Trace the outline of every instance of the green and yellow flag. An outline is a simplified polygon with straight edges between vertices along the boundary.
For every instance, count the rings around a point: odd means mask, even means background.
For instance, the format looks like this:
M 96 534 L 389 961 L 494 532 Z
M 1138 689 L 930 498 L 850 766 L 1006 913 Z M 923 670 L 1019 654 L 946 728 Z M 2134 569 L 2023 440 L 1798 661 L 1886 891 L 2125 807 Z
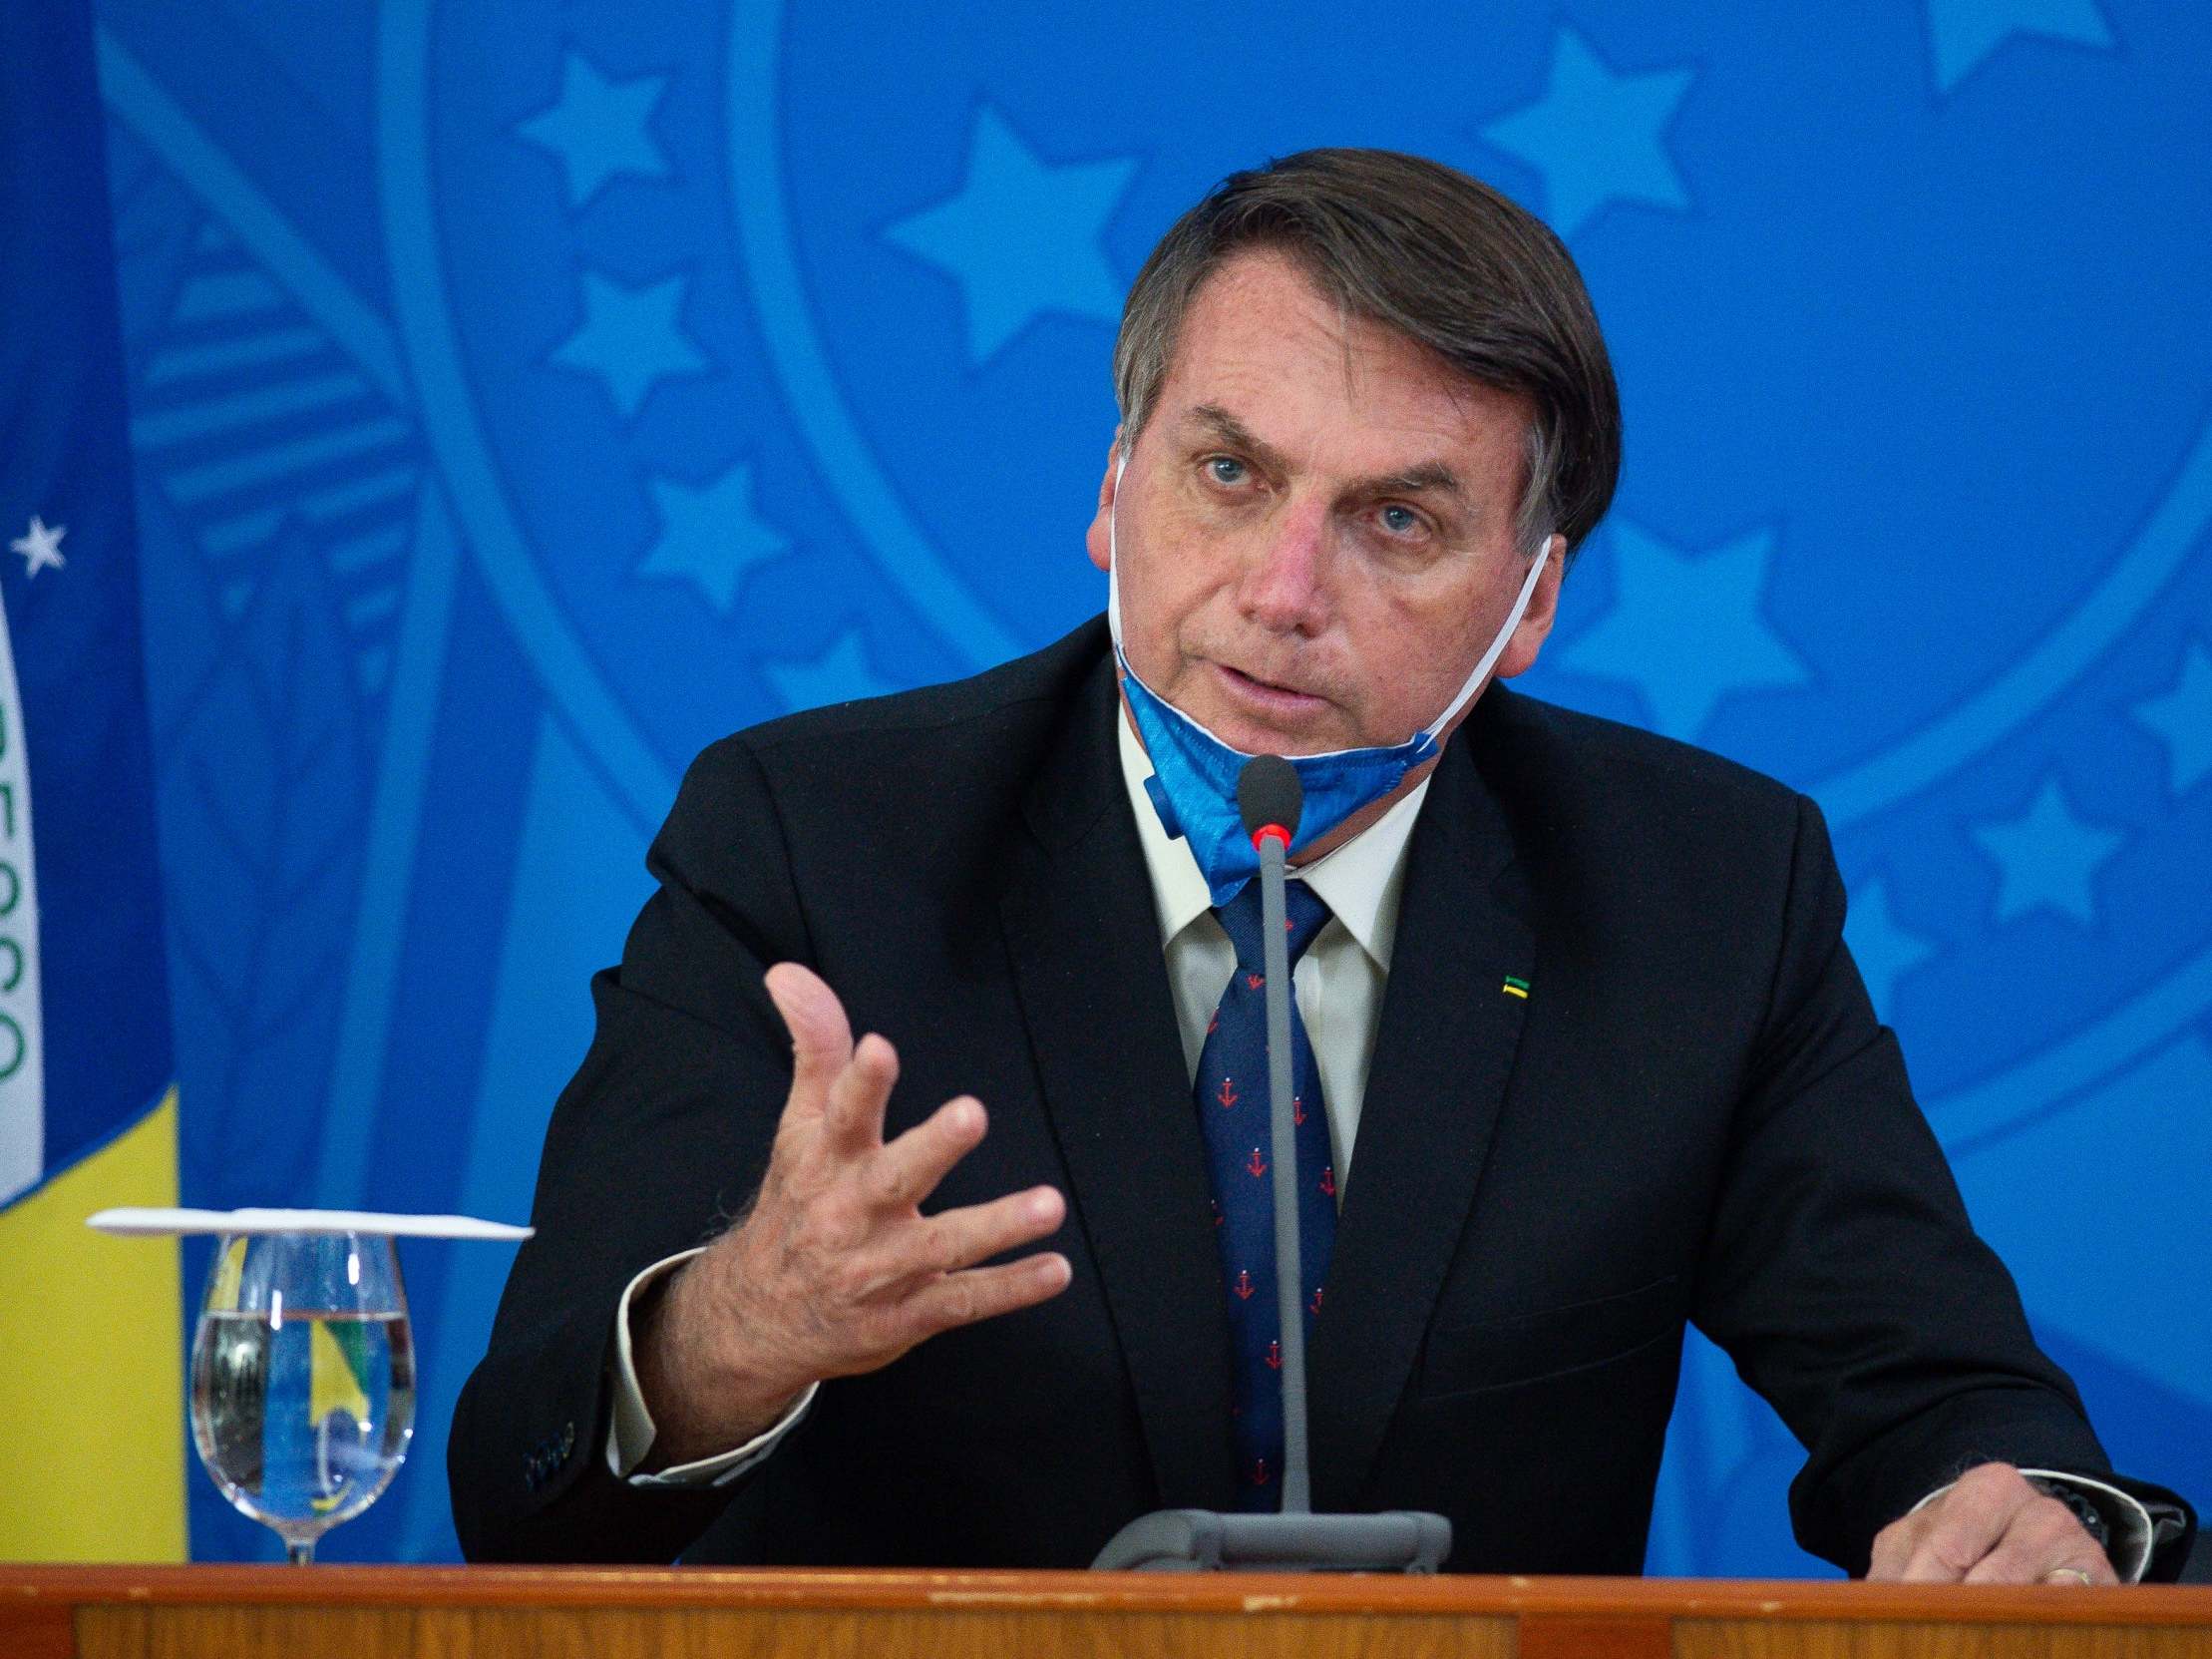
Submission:
M 362 1322 L 315 1320 L 310 1323 L 310 1357 L 309 1422 L 319 1427 L 334 1413 L 348 1413 L 357 1425 L 372 1422 L 371 1406 L 360 1378 L 367 1369 L 367 1338 Z
M 109 1205 L 177 1202 L 177 1132 L 113 253 L 89 7 L 83 0 L 0 6 L 0 1560 L 184 1559 L 185 1551 L 181 1305 L 175 1242 L 106 1239 L 85 1229 L 86 1215 Z

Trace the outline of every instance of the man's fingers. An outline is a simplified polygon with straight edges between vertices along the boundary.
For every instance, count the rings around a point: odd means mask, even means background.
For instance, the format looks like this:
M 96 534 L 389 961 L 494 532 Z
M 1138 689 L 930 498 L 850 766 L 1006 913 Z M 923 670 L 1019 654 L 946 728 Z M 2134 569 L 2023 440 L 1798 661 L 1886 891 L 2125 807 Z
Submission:
M 2003 1584 L 2068 1584 L 2113 1585 L 2119 1580 L 2103 1550 L 2074 1522 L 2075 1537 L 2058 1546 L 2020 1544 L 2008 1539 L 1968 1571 L 1963 1582 Z
M 1066 1203 L 1060 1192 L 1049 1186 L 1040 1186 L 984 1204 L 945 1212 L 929 1219 L 925 1253 L 942 1263 L 941 1271 L 957 1271 L 1056 1232 L 1066 1218 Z
M 2053 1573 L 2061 1574 L 2056 1582 L 2076 1582 L 2075 1573 L 2087 1573 L 2090 1582 L 2117 1582 L 2104 1553 L 2065 1505 L 2047 1496 L 2039 1496 L 2016 1512 L 2003 1538 L 1964 1576 L 1967 1583 L 2032 1584 L 2047 1581 Z
M 2091 1554 L 2047 1569 L 2039 1575 L 2038 1582 L 2054 1584 L 2074 1584 L 2078 1582 L 2076 1573 L 2086 1574 L 2089 1586 L 2116 1586 L 2121 1582 L 2108 1557 L 2101 1548 L 2095 1548 Z
M 880 1035 L 868 1034 L 854 1046 L 852 1057 L 831 1081 L 823 1117 L 826 1138 L 833 1150 L 851 1156 L 863 1155 L 880 1147 L 886 1107 L 900 1070 L 894 1046 Z
M 1898 1581 L 1912 1583 L 1960 1583 L 1972 1566 L 1987 1550 L 1987 1540 L 1977 1543 L 1975 1534 L 1956 1525 L 1946 1526 L 1938 1523 L 1924 1530 L 1897 1576 Z
M 1917 1517 L 1907 1516 L 1893 1522 L 1878 1533 L 1873 1541 L 1867 1578 L 1869 1582 L 1894 1581 L 1899 1579 L 1918 1531 Z
M 852 1262 L 848 1290 L 858 1300 L 881 1300 L 886 1306 L 911 1302 L 946 1275 L 958 1274 L 992 1257 L 1050 1235 L 1065 1221 L 1066 1203 L 1056 1189 L 1042 1185 L 983 1204 L 948 1211 L 891 1232 L 885 1243 Z
M 2080 1532 L 2080 1545 L 2057 1550 L 2022 1547 L 2009 1542 L 2002 1544 L 1967 1572 L 1964 1583 L 2014 1584 L 2112 1585 L 2119 1581 L 2106 1555 L 2085 1532 Z
M 909 1210 L 929 1195 L 950 1169 L 982 1140 L 988 1123 L 983 1107 L 971 1097 L 961 1096 L 944 1103 L 928 1118 L 890 1141 L 872 1159 L 864 1178 L 869 1201 L 887 1209 Z
M 2043 1501 L 2016 1470 L 2007 1465 L 1984 1464 L 1963 1474 L 1955 1485 L 1934 1503 L 1899 1576 L 1905 1582 L 1958 1583 L 2003 1541 L 2022 1511 Z
M 1072 1277 L 1067 1259 L 1055 1252 L 1044 1252 L 1013 1262 L 948 1274 L 917 1294 L 906 1306 L 905 1316 L 910 1344 L 946 1331 L 1035 1305 L 1064 1290 Z
M 1046 1186 L 1008 1195 L 988 1203 L 942 1212 L 902 1235 L 881 1263 L 881 1283 L 909 1282 L 969 1269 L 990 1258 L 1056 1232 L 1066 1217 L 1066 1203 L 1056 1189 Z
M 1899 1575 L 1900 1582 L 1953 1583 L 1962 1581 L 1968 1571 L 1987 1555 L 2002 1534 L 2003 1518 L 1983 1509 L 1962 1507 L 1956 1512 L 1941 1513 L 1932 1519 L 1915 1541 Z
M 850 1026 L 839 998 L 819 976 L 800 964 L 785 961 L 769 969 L 763 983 L 788 1029 L 793 1044 L 794 1080 L 789 1108 L 814 1116 L 823 1110 L 832 1081 L 852 1058 L 853 1046 Z

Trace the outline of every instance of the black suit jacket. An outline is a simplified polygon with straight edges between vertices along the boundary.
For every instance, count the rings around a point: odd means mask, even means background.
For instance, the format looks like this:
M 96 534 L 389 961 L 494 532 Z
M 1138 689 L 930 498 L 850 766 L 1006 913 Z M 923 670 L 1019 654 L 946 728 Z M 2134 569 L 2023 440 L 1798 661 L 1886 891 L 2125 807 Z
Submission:
M 1100 622 L 970 681 L 797 715 L 722 740 L 696 761 L 649 859 L 659 883 L 615 968 L 595 978 L 596 1038 L 550 1124 L 528 1243 L 454 1422 L 449 1458 L 459 1535 L 471 1557 L 1082 1566 L 1123 1522 L 1152 1507 L 1232 1505 L 1229 1346 L 1202 1149 L 1145 869 L 1115 750 L 1116 686 Z M 1639 1572 L 1685 1320 L 1726 1347 L 1810 1451 L 1790 1503 L 1802 1543 L 1859 1571 L 1875 1531 L 1966 1465 L 1988 1458 L 2105 1471 L 2071 1385 L 2032 1345 L 2008 1274 L 1976 1236 L 1840 938 L 1845 900 L 1816 808 L 1784 787 L 1699 751 L 1492 687 L 1446 749 L 1409 844 L 1398 935 L 1309 1377 L 1315 1506 L 1432 1508 L 1452 1518 L 1457 1570 Z M 805 1422 L 755 1473 L 719 1492 L 637 1490 L 607 1472 L 608 1361 L 617 1297 L 637 1270 L 726 1226 L 755 1188 L 789 1081 L 788 1040 L 760 979 L 780 959 L 807 962 L 902 1052 L 893 1133 L 964 1090 L 986 1101 L 992 1129 L 934 1200 L 970 1204 L 1039 1181 L 1066 1192 L 1072 1286 L 1047 1305 L 931 1340 L 880 1374 L 828 1383 Z

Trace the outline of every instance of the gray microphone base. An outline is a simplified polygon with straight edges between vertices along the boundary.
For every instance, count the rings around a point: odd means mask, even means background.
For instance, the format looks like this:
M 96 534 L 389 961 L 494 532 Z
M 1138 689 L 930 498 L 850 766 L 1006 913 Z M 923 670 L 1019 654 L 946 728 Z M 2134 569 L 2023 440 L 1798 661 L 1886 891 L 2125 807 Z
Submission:
M 1130 1522 L 1111 1538 L 1092 1564 L 1092 1570 L 1289 1572 L 1327 1571 L 1433 1574 L 1451 1548 L 1451 1522 L 1434 1512 L 1396 1511 L 1369 1514 L 1224 1513 L 1193 1509 L 1155 1511 Z

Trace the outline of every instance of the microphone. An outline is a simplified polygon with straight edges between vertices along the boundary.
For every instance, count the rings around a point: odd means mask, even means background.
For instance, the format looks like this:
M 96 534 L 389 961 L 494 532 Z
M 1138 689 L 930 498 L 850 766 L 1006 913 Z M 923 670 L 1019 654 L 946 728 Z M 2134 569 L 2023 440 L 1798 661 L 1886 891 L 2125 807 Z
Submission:
M 1286 922 L 1286 862 L 1302 810 L 1302 785 L 1295 768 L 1281 755 L 1262 754 L 1247 761 L 1238 778 L 1238 800 L 1243 824 L 1260 855 L 1277 1266 L 1285 1435 L 1282 1510 L 1276 1514 L 1222 1513 L 1191 1509 L 1159 1511 L 1137 1518 L 1116 1533 L 1093 1563 L 1094 1570 L 1436 1572 L 1451 1548 L 1451 1522 L 1435 1513 L 1313 1514 L 1311 1509 L 1295 1132 L 1292 1101 L 1291 994 Z
M 1298 1177 L 1291 1098 L 1290 978 L 1287 941 L 1286 861 L 1302 809 L 1302 785 L 1294 767 L 1282 756 L 1269 754 L 1248 760 L 1239 777 L 1238 800 L 1243 824 L 1261 858 L 1264 964 L 1273 1153 L 1274 1212 L 1285 1425 L 1285 1452 L 1281 1506 L 1283 1513 L 1304 1513 L 1310 1509 L 1301 1254 Z
M 1244 828 L 1266 858 L 1263 837 L 1273 841 L 1280 835 L 1280 849 L 1286 854 L 1294 838 L 1302 810 L 1302 785 L 1294 766 L 1280 755 L 1264 754 L 1251 758 L 1239 774 L 1238 802 Z

